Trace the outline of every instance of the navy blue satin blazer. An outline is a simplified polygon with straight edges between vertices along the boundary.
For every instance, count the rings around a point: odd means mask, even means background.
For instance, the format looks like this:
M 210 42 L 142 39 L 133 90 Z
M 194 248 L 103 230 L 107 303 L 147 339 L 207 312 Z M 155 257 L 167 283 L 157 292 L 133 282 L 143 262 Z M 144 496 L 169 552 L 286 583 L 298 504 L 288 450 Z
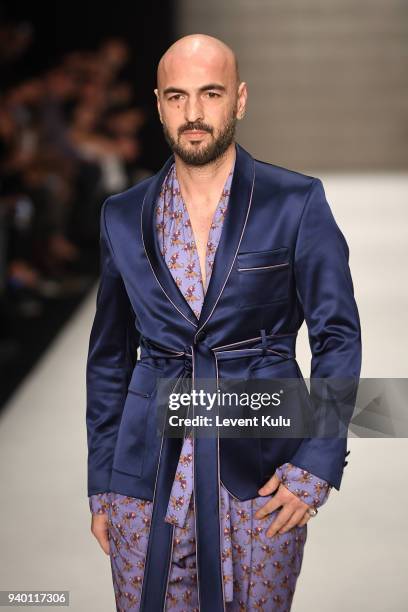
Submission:
M 195 367 L 195 375 L 246 378 L 303 378 L 295 358 L 296 335 L 304 320 L 307 324 L 312 355 L 310 378 L 343 377 L 359 378 L 361 363 L 361 338 L 359 317 L 348 263 L 349 251 L 346 241 L 331 212 L 321 180 L 286 168 L 256 160 L 236 142 L 236 159 L 229 204 L 207 291 L 199 321 L 176 284 L 160 252 L 155 229 L 154 206 L 165 176 L 174 159 L 173 154 L 159 172 L 122 193 L 110 197 L 103 203 L 100 226 L 101 272 L 95 316 L 90 337 L 87 372 L 88 495 L 111 490 L 139 498 L 153 500 L 160 458 L 169 465 L 168 478 L 172 480 L 181 447 L 181 440 L 168 439 L 163 453 L 163 442 L 156 432 L 156 394 L 158 377 L 177 378 Z M 241 501 L 259 496 L 257 491 L 273 474 L 277 466 L 289 461 L 323 478 L 339 490 L 347 452 L 347 437 L 333 438 L 239 439 L 222 437 L 219 441 L 219 472 L 222 484 Z M 260 348 L 265 339 L 271 351 L 262 354 Z M 242 349 L 241 357 L 237 359 L 233 349 Z M 137 347 L 142 353 L 137 361 Z

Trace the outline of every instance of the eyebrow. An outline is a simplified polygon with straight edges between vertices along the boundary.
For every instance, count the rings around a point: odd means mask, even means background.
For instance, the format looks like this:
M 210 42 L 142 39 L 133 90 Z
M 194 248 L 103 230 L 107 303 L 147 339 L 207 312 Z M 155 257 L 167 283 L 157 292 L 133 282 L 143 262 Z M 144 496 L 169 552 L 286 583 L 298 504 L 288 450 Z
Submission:
M 208 90 L 213 90 L 226 91 L 226 87 L 218 83 L 211 83 L 202 86 L 199 88 L 199 92 L 202 92 Z M 175 93 L 179 93 L 188 94 L 188 92 L 180 88 L 179 88 L 171 86 L 166 88 L 163 92 L 163 94 Z

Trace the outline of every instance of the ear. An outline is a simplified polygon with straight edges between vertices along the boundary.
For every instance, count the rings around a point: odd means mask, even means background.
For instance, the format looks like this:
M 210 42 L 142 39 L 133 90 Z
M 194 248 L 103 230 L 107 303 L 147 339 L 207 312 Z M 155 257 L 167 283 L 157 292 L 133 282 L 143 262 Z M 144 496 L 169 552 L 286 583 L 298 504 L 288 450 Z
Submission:
M 247 99 L 248 95 L 247 86 L 246 82 L 241 82 L 238 89 L 237 112 L 237 119 L 239 120 L 243 119 L 244 115 L 245 115 Z
M 158 112 L 161 123 L 163 123 L 161 113 L 160 101 L 159 92 L 157 88 L 153 90 L 156 97 L 157 105 Z

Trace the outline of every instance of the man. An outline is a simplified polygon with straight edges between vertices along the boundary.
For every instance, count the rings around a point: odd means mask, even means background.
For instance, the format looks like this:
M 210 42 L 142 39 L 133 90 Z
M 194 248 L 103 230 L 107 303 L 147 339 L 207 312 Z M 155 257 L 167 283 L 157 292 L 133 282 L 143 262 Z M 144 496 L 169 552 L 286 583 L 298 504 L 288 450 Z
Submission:
M 156 435 L 157 378 L 175 379 L 176 386 L 186 378 L 218 380 L 225 378 L 302 378 L 295 357 L 296 335 L 304 319 L 307 323 L 312 353 L 311 378 L 359 378 L 361 359 L 360 323 L 348 263 L 348 246 L 333 217 L 319 179 L 256 160 L 234 140 L 236 122 L 244 117 L 248 94 L 246 83 L 240 81 L 235 54 L 218 39 L 198 34 L 181 38 L 166 51 L 158 66 L 156 98 L 164 135 L 174 154 L 156 175 L 105 201 L 101 215 L 101 276 L 87 365 L 89 470 L 88 485 L 92 514 L 92 530 L 105 552 L 111 555 L 117 610 L 199 610 L 203 612 L 246 609 L 289 610 L 302 560 L 306 523 L 324 502 L 332 486 L 339 489 L 347 453 L 345 437 L 279 438 L 272 439 L 203 437 L 187 434 L 181 439 Z M 136 365 L 137 347 L 142 353 Z

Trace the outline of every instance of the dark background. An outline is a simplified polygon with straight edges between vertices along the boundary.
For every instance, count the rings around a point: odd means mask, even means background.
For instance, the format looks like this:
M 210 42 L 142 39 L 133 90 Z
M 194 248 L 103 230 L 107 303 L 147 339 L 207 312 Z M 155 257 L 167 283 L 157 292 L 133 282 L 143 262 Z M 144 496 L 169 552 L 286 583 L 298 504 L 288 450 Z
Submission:
M 95 50 L 106 40 L 116 37 L 126 41 L 130 50 L 129 59 L 120 72 L 120 79 L 133 85 L 133 103 L 145 112 L 145 121 L 138 134 L 140 153 L 136 165 L 146 174 L 152 174 L 160 168 L 171 152 L 163 138 L 162 127 L 158 117 L 154 93 L 157 64 L 162 54 L 174 40 L 172 2 L 152 0 L 146 3 L 112 2 L 108 3 L 84 2 L 76 3 L 0 2 L 0 26 L 16 25 L 31 32 L 31 42 L 21 56 L 11 62 L 0 61 L 0 105 L 13 88 L 58 66 L 67 52 Z M 92 231 L 86 236 L 75 236 L 75 228 L 81 224 L 83 208 L 78 204 L 66 236 L 80 249 L 80 257 L 74 264 L 65 266 L 52 280 L 62 283 L 67 279 L 84 276 L 88 279 L 83 288 L 75 293 L 51 299 L 30 288 L 14 283 L 7 272 L 12 256 L 5 254 L 4 244 L 11 243 L 8 221 L 0 225 L 0 404 L 2 406 L 37 361 L 50 342 L 94 286 L 99 274 L 99 230 L 98 207 L 104 201 L 97 196 L 97 203 L 82 202 L 84 207 L 92 208 Z M 10 186 L 0 194 L 0 205 L 2 196 L 10 198 Z M 6 184 L 0 168 L 0 187 Z
M 152 0 L 148 2 L 119 2 L 99 3 L 95 2 L 61 3 L 0 2 L 0 21 L 27 22 L 32 25 L 36 33 L 34 41 L 27 54 L 16 63 L 9 72 L 2 75 L 1 87 L 17 82 L 25 78 L 33 76 L 58 63 L 58 59 L 66 52 L 78 49 L 93 49 L 107 37 L 116 36 L 126 39 L 132 50 L 132 56 L 123 74 L 135 83 L 135 97 L 138 103 L 149 111 L 149 120 L 143 134 L 143 156 L 140 162 L 153 171 L 157 171 L 169 154 L 169 150 L 162 136 L 161 125 L 157 115 L 153 90 L 156 86 L 156 67 L 161 56 L 174 39 L 174 30 L 172 4 L 170 0 Z

